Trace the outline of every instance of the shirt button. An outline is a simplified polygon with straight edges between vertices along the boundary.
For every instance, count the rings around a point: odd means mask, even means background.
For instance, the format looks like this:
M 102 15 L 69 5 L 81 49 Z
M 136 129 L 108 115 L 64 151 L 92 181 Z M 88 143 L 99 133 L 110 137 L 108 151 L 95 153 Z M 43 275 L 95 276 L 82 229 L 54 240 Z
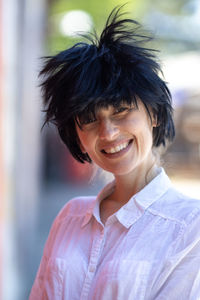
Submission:
M 94 271 L 95 273 L 95 269 L 96 269 L 94 265 L 92 265 L 89 267 L 89 271 L 93 273 Z

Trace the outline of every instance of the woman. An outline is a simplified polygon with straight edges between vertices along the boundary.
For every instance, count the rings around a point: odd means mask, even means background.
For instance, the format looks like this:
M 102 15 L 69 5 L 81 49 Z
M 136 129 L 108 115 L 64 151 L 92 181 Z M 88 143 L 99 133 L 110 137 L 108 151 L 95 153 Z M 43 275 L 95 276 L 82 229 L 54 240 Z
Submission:
M 129 19 L 122 19 L 119 9 L 115 9 L 109 17 L 106 26 L 99 39 L 90 37 L 90 43 L 79 43 L 53 57 L 48 57 L 41 72 L 44 77 L 42 85 L 44 101 L 46 106 L 46 122 L 52 121 L 57 127 L 61 138 L 75 158 L 80 162 L 93 162 L 103 169 L 112 173 L 115 179 L 102 190 L 97 197 L 78 197 L 68 202 L 58 215 L 55 220 L 45 247 L 43 256 L 29 300 L 52 299 L 82 300 L 87 299 L 122 300 L 159 299 L 174 299 L 195 300 L 200 299 L 200 201 L 188 198 L 175 190 L 165 172 L 156 162 L 156 149 L 174 138 L 174 127 L 172 117 L 171 96 L 165 82 L 159 77 L 160 67 L 152 50 L 144 47 L 143 42 L 148 41 L 149 37 L 139 33 L 140 28 L 138 23 Z

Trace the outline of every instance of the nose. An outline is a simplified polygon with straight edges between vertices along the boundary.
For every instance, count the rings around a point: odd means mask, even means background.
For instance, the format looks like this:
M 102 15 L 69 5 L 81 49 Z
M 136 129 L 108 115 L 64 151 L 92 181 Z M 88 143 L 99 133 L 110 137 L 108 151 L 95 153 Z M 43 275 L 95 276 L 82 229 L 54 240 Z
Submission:
M 99 138 L 103 140 L 107 140 L 110 141 L 114 140 L 117 136 L 119 132 L 119 128 L 110 120 L 102 120 L 99 125 Z

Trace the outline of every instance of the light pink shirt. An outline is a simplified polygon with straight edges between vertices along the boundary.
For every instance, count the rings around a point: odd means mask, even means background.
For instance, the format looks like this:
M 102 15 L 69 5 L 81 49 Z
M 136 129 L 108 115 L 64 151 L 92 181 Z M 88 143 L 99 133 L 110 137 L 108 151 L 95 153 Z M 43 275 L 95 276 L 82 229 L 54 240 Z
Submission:
M 70 200 L 61 211 L 55 220 L 51 230 L 45 247 L 43 257 L 31 293 L 29 300 L 101 300 L 200 300 L 200 201 L 188 198 L 175 190 L 172 186 L 169 179 L 161 167 L 159 174 L 147 186 L 134 196 L 117 212 L 108 218 L 105 227 L 101 222 L 99 212 L 99 202 L 113 191 L 114 182 L 107 185 L 97 197 L 80 197 Z

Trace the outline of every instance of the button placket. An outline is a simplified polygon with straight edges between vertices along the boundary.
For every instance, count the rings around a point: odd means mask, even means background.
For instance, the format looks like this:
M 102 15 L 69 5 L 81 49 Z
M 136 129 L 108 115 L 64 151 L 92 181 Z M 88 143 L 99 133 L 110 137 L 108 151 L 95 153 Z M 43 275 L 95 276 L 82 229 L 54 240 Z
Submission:
M 81 300 L 85 300 L 88 299 L 88 296 L 92 282 L 93 279 L 95 275 L 95 273 L 100 256 L 101 251 L 105 236 L 104 234 L 104 230 L 101 230 L 101 232 L 98 232 L 98 237 L 95 238 L 93 242 L 92 247 L 90 259 L 88 267 L 88 269 L 83 287 L 81 296 Z

